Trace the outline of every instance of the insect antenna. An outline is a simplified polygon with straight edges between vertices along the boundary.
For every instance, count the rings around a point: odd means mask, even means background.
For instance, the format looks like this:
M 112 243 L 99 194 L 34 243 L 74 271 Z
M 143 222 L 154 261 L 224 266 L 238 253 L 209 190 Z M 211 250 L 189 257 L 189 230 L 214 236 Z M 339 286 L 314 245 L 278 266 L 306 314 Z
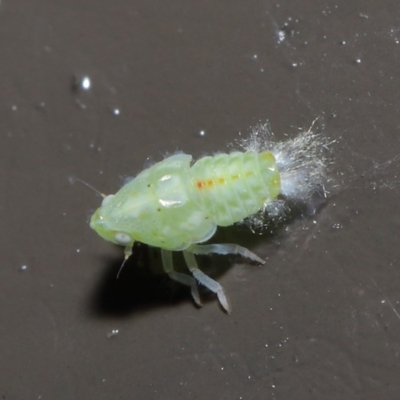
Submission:
M 81 183 L 94 191 L 102 197 L 104 198 L 108 197 L 106 195 L 95 188 L 91 185 L 84 181 L 78 178 L 72 177 L 69 178 L 70 183 L 76 183 L 74 182 L 79 181 Z

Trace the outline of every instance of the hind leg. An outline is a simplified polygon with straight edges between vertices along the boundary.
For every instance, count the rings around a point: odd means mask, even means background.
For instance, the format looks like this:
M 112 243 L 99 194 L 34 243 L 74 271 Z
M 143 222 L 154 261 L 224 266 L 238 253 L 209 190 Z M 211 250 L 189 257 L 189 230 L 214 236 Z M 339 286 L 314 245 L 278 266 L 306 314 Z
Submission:
M 196 304 L 201 308 L 202 305 L 199 294 L 196 280 L 191 276 L 174 271 L 173 266 L 172 252 L 167 250 L 161 249 L 162 261 L 164 270 L 168 274 L 170 278 L 182 284 L 190 287 L 192 296 Z
M 265 264 L 265 260 L 262 259 L 252 252 L 246 248 L 235 244 L 214 244 L 202 245 L 194 244 L 189 247 L 186 251 L 194 254 L 205 255 L 213 253 L 218 254 L 224 255 L 231 254 L 238 254 L 245 258 L 255 261 L 262 264 Z
M 184 258 L 189 269 L 195 278 L 199 283 L 207 288 L 218 296 L 218 300 L 225 311 L 230 315 L 230 307 L 222 287 L 220 284 L 208 276 L 199 269 L 196 261 L 193 252 L 185 250 L 183 253 Z

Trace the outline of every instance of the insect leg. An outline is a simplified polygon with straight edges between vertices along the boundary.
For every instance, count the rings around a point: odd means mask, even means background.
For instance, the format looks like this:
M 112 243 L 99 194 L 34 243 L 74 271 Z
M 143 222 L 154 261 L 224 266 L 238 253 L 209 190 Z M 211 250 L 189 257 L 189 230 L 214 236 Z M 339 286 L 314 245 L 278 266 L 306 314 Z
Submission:
M 183 253 L 184 258 L 189 269 L 192 273 L 194 277 L 199 283 L 208 288 L 212 292 L 217 294 L 219 302 L 225 311 L 230 315 L 230 307 L 229 305 L 223 289 L 221 285 L 217 282 L 205 274 L 199 269 L 193 253 L 189 251 L 185 250 Z
M 260 263 L 265 265 L 265 261 L 252 252 L 246 248 L 235 244 L 214 244 L 204 245 L 192 244 L 186 251 L 196 254 L 200 254 L 204 255 L 212 253 L 220 254 L 224 255 L 231 254 L 237 254 L 241 255 L 241 256 Z
M 167 250 L 161 249 L 162 261 L 164 270 L 168 274 L 170 278 L 180 283 L 190 287 L 192 296 L 196 304 L 201 308 L 202 305 L 199 294 L 196 280 L 192 277 L 188 275 L 177 272 L 173 270 L 173 265 L 172 252 Z

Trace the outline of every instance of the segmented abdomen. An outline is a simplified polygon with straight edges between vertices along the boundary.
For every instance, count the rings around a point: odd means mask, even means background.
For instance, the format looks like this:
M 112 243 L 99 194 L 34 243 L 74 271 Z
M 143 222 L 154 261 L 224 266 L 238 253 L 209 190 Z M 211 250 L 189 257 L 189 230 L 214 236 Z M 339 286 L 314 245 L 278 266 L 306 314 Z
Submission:
M 220 154 L 199 159 L 190 169 L 188 176 L 191 189 L 192 198 L 198 205 L 218 226 L 229 226 L 255 213 L 261 209 L 265 201 L 276 198 L 280 192 L 280 177 L 273 154 L 269 152 L 256 153 L 251 151 L 245 152 L 236 152 L 229 154 Z

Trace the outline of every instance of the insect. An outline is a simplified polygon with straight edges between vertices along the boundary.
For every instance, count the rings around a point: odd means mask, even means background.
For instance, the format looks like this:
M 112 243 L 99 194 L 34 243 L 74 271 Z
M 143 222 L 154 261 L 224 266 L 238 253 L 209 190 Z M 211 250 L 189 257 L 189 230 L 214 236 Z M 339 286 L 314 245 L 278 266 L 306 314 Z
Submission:
M 266 262 L 246 248 L 236 244 L 202 244 L 212 238 L 218 226 L 227 227 L 252 216 L 261 210 L 268 211 L 278 198 L 307 199 L 314 190 L 323 184 L 326 159 L 322 152 L 327 142 L 310 130 L 288 141 L 275 143 L 270 139 L 266 126 L 259 126 L 250 138 L 241 143 L 242 150 L 203 157 L 193 163 L 191 155 L 181 153 L 173 155 L 144 170 L 113 195 L 104 196 L 101 206 L 93 213 L 89 225 L 104 239 L 124 247 L 125 261 L 131 256 L 133 243 L 138 241 L 161 249 L 163 268 L 170 278 L 190 287 L 192 297 L 198 306 L 202 305 L 198 289 L 198 283 L 216 294 L 220 304 L 228 314 L 231 310 L 222 286 L 199 269 L 194 255 L 201 254 L 237 254 L 261 264 Z M 191 275 L 174 271 L 173 252 L 181 252 Z

